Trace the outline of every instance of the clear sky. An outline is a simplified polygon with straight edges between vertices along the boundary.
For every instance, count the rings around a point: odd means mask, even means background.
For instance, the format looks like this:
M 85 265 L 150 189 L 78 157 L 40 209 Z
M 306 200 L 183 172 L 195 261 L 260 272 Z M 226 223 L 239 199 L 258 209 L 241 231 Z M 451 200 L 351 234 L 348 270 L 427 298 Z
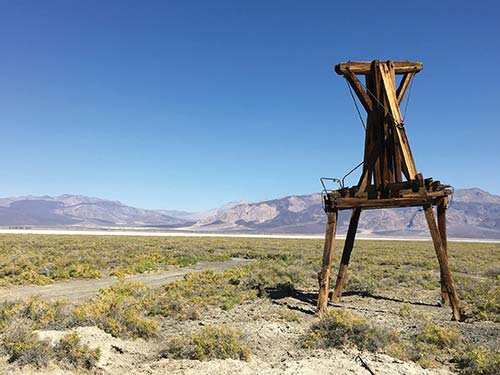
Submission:
M 500 194 L 500 108 L 500 6 L 498 1 L 342 1 L 154 1 L 0 0 L 0 119 L 2 134 L 0 153 L 0 196 L 75 193 L 119 200 L 131 205 L 147 208 L 202 210 L 236 200 L 261 200 L 320 191 L 319 176 L 340 177 L 362 159 L 364 134 L 344 80 L 332 71 L 336 63 L 349 60 L 394 59 L 423 61 L 424 69 L 415 79 L 405 124 L 419 172 L 457 187 L 477 187 Z

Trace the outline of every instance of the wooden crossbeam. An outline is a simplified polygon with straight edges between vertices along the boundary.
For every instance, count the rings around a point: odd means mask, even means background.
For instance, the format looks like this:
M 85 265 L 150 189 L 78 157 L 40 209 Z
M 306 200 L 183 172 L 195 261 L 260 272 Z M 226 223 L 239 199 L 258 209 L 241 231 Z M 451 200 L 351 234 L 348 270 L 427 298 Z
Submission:
M 372 109 L 372 101 L 371 99 L 363 87 L 363 86 L 354 73 L 348 70 L 345 75 L 345 77 L 357 95 L 366 111 L 371 113 Z
M 416 73 L 414 72 L 408 72 L 410 73 L 405 73 L 400 83 L 396 93 L 397 94 L 397 98 L 398 104 L 402 104 L 401 103 L 408 87 L 411 81 Z
M 429 198 L 425 197 L 417 197 L 415 198 L 401 198 L 369 199 L 368 198 L 364 199 L 360 198 L 356 200 L 350 199 L 341 199 L 336 202 L 334 207 L 338 210 L 343 210 L 355 208 L 372 209 L 392 208 L 407 207 L 414 207 L 429 203 Z
M 335 72 L 340 75 L 345 75 L 348 70 L 355 74 L 369 74 L 370 70 L 371 62 L 366 62 L 349 62 L 337 64 L 335 67 Z M 396 74 L 402 74 L 412 72 L 418 73 L 423 69 L 423 65 L 421 62 L 401 61 L 394 61 L 395 71 Z

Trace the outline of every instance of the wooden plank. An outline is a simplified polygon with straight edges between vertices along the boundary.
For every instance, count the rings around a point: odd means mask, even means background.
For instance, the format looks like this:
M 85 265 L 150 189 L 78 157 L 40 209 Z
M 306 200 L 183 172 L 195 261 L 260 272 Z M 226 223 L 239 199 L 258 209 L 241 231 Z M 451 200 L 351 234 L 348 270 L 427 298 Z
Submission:
M 363 166 L 363 170 L 358 183 L 358 190 L 356 196 L 362 197 L 367 194 L 365 192 L 366 188 L 371 182 L 373 171 L 373 160 L 370 156 L 376 146 L 373 139 L 373 116 L 372 111 L 367 113 L 367 121 L 366 125 L 365 138 Z M 372 76 L 368 74 L 365 78 L 366 88 L 372 87 Z
M 356 75 L 349 71 L 346 72 L 345 77 L 355 92 L 364 108 L 368 113 L 372 111 L 372 101 L 371 99 L 356 76 Z
M 392 139 L 393 141 L 392 133 L 392 129 L 389 123 L 385 121 L 386 117 L 386 110 L 385 110 L 388 106 L 387 98 L 384 96 L 384 118 L 379 119 L 383 125 L 384 139 L 384 147 L 385 151 L 384 156 L 384 163 L 383 174 L 384 178 L 382 184 L 384 191 L 387 184 L 390 183 L 395 182 L 394 177 L 393 166 L 393 159 L 394 153 Z M 395 72 L 394 67 L 391 63 L 390 70 L 391 80 L 395 80 Z M 391 138 L 391 140 L 388 139 Z
M 407 89 L 412 79 L 416 73 L 415 72 L 411 72 L 409 73 L 405 73 L 402 79 L 396 92 L 397 99 L 398 103 L 398 105 L 400 105 L 403 99 Z
M 417 173 L 414 161 L 406 134 L 403 126 L 403 122 L 396 96 L 395 82 L 391 78 L 390 69 L 386 63 L 380 65 L 381 75 L 388 101 L 390 116 L 393 122 L 393 128 L 401 153 L 403 166 L 407 168 L 409 176 L 409 179 L 414 179 Z
M 417 198 L 386 198 L 374 199 L 342 200 L 338 200 L 334 202 L 334 207 L 340 210 L 354 208 L 372 209 L 383 208 L 391 208 L 404 207 L 421 206 L 422 204 L 429 203 L 429 199 L 422 197 Z
M 336 229 L 338 216 L 338 213 L 335 209 L 335 211 L 328 213 L 328 219 L 325 236 L 325 240 L 321 271 L 318 274 L 319 291 L 317 305 L 317 313 L 320 315 L 324 314 L 327 310 L 329 288 L 330 282 L 331 266 L 332 268 L 334 250 Z
M 445 197 L 441 199 L 437 205 L 437 222 L 445 257 L 448 259 L 447 229 L 446 228 L 446 211 L 448 203 L 448 199 L 449 198 Z M 450 303 L 449 297 L 446 288 L 443 275 L 443 271 L 441 268 L 440 272 L 441 276 L 440 278 L 441 286 L 441 299 L 443 304 L 445 305 Z
M 345 242 L 341 261 L 336 283 L 335 289 L 332 296 L 332 302 L 339 302 L 343 290 L 347 272 L 349 262 L 351 253 L 354 245 L 355 236 L 357 231 L 361 210 L 360 208 L 356 208 L 352 210 L 351 217 Z
M 432 206 L 428 205 L 424 205 L 424 211 L 431 235 L 437 257 L 439 262 L 444 284 L 449 298 L 453 314 L 453 318 L 459 322 L 461 319 L 461 312 L 460 312 L 458 295 L 452 274 L 449 268 L 447 257 L 444 250 L 441 237 L 436 223 Z
M 371 62 L 362 61 L 360 62 L 350 62 L 340 63 L 335 66 L 335 72 L 340 75 L 345 75 L 348 70 L 355 74 L 369 74 Z M 393 61 L 395 68 L 395 73 L 400 74 L 414 72 L 419 72 L 423 69 L 423 65 L 421 62 L 401 61 Z
M 421 206 L 424 204 L 437 204 L 437 200 L 443 196 L 434 195 L 429 194 L 427 197 L 416 193 L 415 196 L 398 198 L 383 198 L 377 199 L 357 198 L 353 197 L 349 198 L 338 198 L 330 200 L 331 204 L 325 207 L 327 210 L 340 210 L 356 208 L 371 209 L 406 207 Z
M 384 135 L 383 133 L 383 129 L 380 125 L 381 118 L 380 113 L 382 109 L 378 103 L 381 89 L 380 80 L 380 76 L 378 66 L 381 63 L 378 61 L 373 61 L 371 67 L 371 85 L 369 88 L 370 92 L 378 99 L 374 99 L 376 107 L 371 113 L 372 123 L 372 131 L 374 143 L 376 146 L 376 154 L 368 157 L 372 160 L 373 170 L 373 178 L 375 189 L 379 189 L 380 185 L 382 184 L 383 168 L 382 160 L 384 151 L 383 144 Z
M 397 142 L 396 136 L 393 130 L 392 139 L 394 155 L 394 164 L 395 182 L 402 182 L 402 167 L 401 152 Z M 407 169 L 405 171 L 405 176 L 408 180 L 412 179 L 409 176 Z

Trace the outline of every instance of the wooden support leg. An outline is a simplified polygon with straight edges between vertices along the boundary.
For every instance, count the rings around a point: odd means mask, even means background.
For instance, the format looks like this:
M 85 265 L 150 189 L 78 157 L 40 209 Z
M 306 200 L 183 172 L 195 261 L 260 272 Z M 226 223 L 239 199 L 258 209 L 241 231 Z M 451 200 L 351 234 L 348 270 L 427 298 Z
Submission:
M 439 262 L 444 284 L 449 298 L 453 313 L 454 320 L 461 320 L 458 296 L 453 278 L 449 268 L 448 261 L 443 246 L 441 238 L 435 219 L 434 213 L 431 205 L 426 205 L 424 208 L 425 215 L 429 228 L 437 257 Z
M 448 261 L 447 231 L 446 230 L 446 218 L 447 200 L 447 196 L 439 201 L 437 208 L 437 223 L 445 256 Z M 441 277 L 440 281 L 441 285 L 441 297 L 443 305 L 449 304 L 450 303 L 448 294 L 446 288 L 443 275 L 443 271 L 441 268 Z
M 330 276 L 333 259 L 336 229 L 338 216 L 338 211 L 328 212 L 328 220 L 326 229 L 324 249 L 321 271 L 318 273 L 319 291 L 318 297 L 317 312 L 319 315 L 324 314 L 327 310 Z
M 339 302 L 343 290 L 347 272 L 349 262 L 354 243 L 356 233 L 360 216 L 361 210 L 360 208 L 355 208 L 352 210 L 350 222 L 345 242 L 341 261 L 334 292 L 332 296 L 332 302 Z

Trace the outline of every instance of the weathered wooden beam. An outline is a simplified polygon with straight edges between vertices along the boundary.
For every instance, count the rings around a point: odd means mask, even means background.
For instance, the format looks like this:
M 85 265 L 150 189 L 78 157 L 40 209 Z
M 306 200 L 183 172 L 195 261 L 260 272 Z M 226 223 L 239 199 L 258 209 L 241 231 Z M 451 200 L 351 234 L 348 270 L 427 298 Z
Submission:
M 345 77 L 355 92 L 359 99 L 361 103 L 367 112 L 372 112 L 372 101 L 371 99 L 363 87 L 363 86 L 356 76 L 356 75 L 349 71 L 346 72 Z
M 385 151 L 384 156 L 384 176 L 381 188 L 385 191 L 385 186 L 389 183 L 395 182 L 394 173 L 394 151 L 393 130 L 391 126 L 391 123 L 386 120 L 387 112 L 384 108 L 384 118 L 380 120 L 383 126 L 384 142 L 384 147 Z M 391 80 L 396 81 L 395 74 L 394 66 L 390 65 L 390 70 Z M 384 96 L 384 107 L 387 108 L 388 106 L 387 98 Z
M 441 237 L 436 223 L 434 213 L 431 205 L 424 205 L 424 211 L 431 235 L 437 257 L 439 262 L 443 280 L 450 302 L 453 314 L 453 318 L 459 322 L 461 319 L 461 312 L 460 312 L 458 295 L 452 274 L 451 273 L 448 263 L 448 259 L 444 250 Z
M 446 259 L 448 259 L 447 231 L 446 226 L 446 211 L 448 203 L 448 197 L 443 197 L 438 201 L 437 208 L 437 220 L 438 228 L 441 239 L 442 245 Z M 444 279 L 443 271 L 440 267 L 441 300 L 443 304 L 449 304 L 450 300 L 447 291 Z
M 400 105 L 403 99 L 407 89 L 412 79 L 416 73 L 414 72 L 408 72 L 410 73 L 405 73 L 400 83 L 396 92 L 397 100 L 399 105 Z
M 340 75 L 345 75 L 349 71 L 355 74 L 369 74 L 371 62 L 361 61 L 363 62 L 352 62 L 340 63 L 335 66 L 335 72 Z M 415 72 L 415 73 L 419 72 L 423 69 L 423 65 L 421 62 L 403 61 L 393 61 L 395 68 L 395 74 L 401 74 Z
M 350 258 L 353 249 L 355 237 L 359 221 L 361 210 L 360 208 L 356 208 L 352 210 L 351 217 L 346 238 L 345 241 L 339 270 L 337 278 L 336 283 L 335 289 L 332 296 L 332 302 L 339 302 L 343 290 Z
M 331 203 L 324 208 L 328 211 L 350 209 L 354 208 L 373 209 L 407 207 L 421 206 L 425 204 L 430 204 L 435 205 L 438 203 L 438 199 L 448 194 L 445 192 L 432 192 L 427 196 L 423 196 L 417 193 L 415 195 L 398 198 L 384 198 L 374 199 L 353 197 L 345 198 L 337 198 L 328 200 Z
M 389 68 L 390 63 L 381 64 L 380 67 L 381 76 L 385 90 L 385 93 L 388 101 L 390 117 L 394 123 L 393 130 L 396 136 L 397 142 L 401 151 L 403 169 L 408 169 L 409 179 L 414 179 L 417 173 L 415 163 L 413 157 L 405 131 L 402 116 L 400 112 L 399 105 L 397 101 L 395 83 L 393 79 L 391 79 L 390 66 Z
M 384 146 L 385 142 L 385 138 L 383 123 L 385 115 L 384 107 L 379 104 L 384 101 L 379 69 L 380 61 L 376 60 L 372 62 L 370 75 L 372 87 L 370 88 L 372 95 L 376 96 L 377 108 L 373 112 L 373 133 L 375 142 L 378 146 L 379 151 L 376 157 L 373 170 L 373 178 L 375 186 L 375 190 L 379 190 L 384 180 L 384 168 L 385 150 Z
M 319 291 L 317 305 L 317 313 L 320 315 L 324 314 L 327 310 L 328 298 L 330 282 L 330 277 L 333 259 L 336 229 L 337 225 L 338 213 L 335 209 L 335 211 L 328 213 L 328 219 L 325 236 L 325 240 L 321 271 L 318 274 Z

